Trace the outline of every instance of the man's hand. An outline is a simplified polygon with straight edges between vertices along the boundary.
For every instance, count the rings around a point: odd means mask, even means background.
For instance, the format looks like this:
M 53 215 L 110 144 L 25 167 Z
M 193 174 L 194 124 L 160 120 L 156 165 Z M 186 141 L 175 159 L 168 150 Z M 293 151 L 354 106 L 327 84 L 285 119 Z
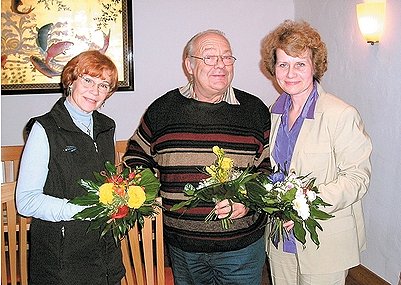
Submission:
M 226 218 L 231 211 L 232 211 L 231 215 L 229 217 L 231 219 L 237 219 L 243 217 L 248 213 L 249 209 L 244 206 L 243 204 L 239 203 L 234 203 L 230 201 L 226 198 L 225 200 L 218 202 L 215 207 L 215 213 L 218 217 L 220 219 Z

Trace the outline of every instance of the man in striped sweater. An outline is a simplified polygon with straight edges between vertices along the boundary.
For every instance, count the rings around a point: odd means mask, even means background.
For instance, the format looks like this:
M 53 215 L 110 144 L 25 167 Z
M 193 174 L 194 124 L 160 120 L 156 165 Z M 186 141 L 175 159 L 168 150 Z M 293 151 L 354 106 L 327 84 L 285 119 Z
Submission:
M 214 162 L 215 156 L 212 151 L 212 146 L 218 146 L 224 149 L 226 155 L 234 160 L 235 165 L 243 169 L 249 166 L 255 166 L 262 170 L 269 170 L 268 146 L 270 127 L 270 113 L 265 104 L 258 98 L 231 86 L 234 72 L 233 65 L 235 61 L 229 42 L 222 32 L 215 30 L 208 30 L 197 34 L 186 44 L 183 57 L 185 70 L 189 78 L 189 82 L 186 86 L 172 90 L 154 101 L 146 111 L 137 130 L 131 138 L 124 159 L 130 167 L 141 165 L 155 169 L 159 174 L 161 185 L 160 193 L 166 208 L 164 219 L 165 240 L 168 246 L 176 285 L 203 284 L 260 284 L 265 257 L 263 236 L 266 220 L 264 215 L 250 211 L 244 205 L 224 200 L 216 204 L 201 204 L 197 207 L 181 211 L 168 211 L 173 205 L 188 198 L 183 194 L 184 184 L 191 183 L 196 187 L 200 180 L 207 177 L 201 170 Z M 227 217 L 232 208 L 231 218 L 235 221 L 227 231 L 223 229 L 219 220 L 205 223 L 205 216 L 214 208 L 219 218 Z

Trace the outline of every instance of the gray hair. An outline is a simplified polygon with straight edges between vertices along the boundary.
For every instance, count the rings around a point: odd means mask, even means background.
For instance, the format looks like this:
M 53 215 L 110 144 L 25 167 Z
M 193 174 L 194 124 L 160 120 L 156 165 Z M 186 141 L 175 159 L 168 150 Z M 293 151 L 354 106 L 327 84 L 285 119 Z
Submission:
M 230 46 L 230 44 L 224 32 L 221 31 L 216 29 L 210 29 L 203 31 L 196 34 L 188 41 L 184 49 L 183 57 L 183 61 L 185 61 L 186 58 L 189 58 L 192 67 L 194 64 L 195 59 L 191 58 L 190 55 L 193 55 L 196 40 L 202 36 L 206 34 L 215 34 L 223 36 L 227 41 L 229 44 Z

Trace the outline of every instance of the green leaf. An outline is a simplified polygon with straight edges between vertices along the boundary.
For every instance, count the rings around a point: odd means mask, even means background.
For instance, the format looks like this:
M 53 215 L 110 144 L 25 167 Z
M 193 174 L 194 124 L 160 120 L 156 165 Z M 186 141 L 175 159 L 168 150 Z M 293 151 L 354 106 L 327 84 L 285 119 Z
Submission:
M 88 229 L 88 230 L 92 230 L 97 229 L 103 227 L 108 223 L 106 222 L 110 219 L 107 217 L 101 217 L 103 218 L 99 218 L 95 220 L 92 220 L 90 225 Z
M 188 196 L 193 196 L 196 190 L 196 189 L 192 184 L 188 183 L 184 186 L 184 194 Z
M 144 217 L 139 213 L 138 212 L 137 218 L 137 222 L 138 222 L 140 227 L 142 228 L 144 224 Z
M 152 202 L 156 197 L 160 188 L 160 184 L 159 180 L 155 177 L 154 173 L 148 168 L 147 168 L 142 171 L 141 172 L 141 178 L 139 184 L 139 186 L 141 186 L 145 187 L 146 200 L 145 203 L 148 202 Z
M 154 212 L 154 208 L 151 206 L 143 206 L 136 210 L 142 214 L 140 215 L 147 216 L 151 216 Z
M 97 192 L 100 186 L 94 182 L 90 180 L 88 180 L 80 179 L 78 182 L 79 185 L 81 186 L 89 192 Z
M 105 167 L 107 172 L 112 175 L 116 175 L 117 173 L 117 169 L 114 163 L 109 162 L 111 161 L 106 161 L 105 163 Z
M 103 207 L 99 205 L 94 205 L 96 206 L 86 208 L 73 216 L 74 219 L 78 219 L 82 220 L 89 219 L 95 219 L 99 216 L 107 215 L 108 211 L 108 209 Z
M 282 199 L 285 201 L 291 202 L 295 199 L 296 191 L 298 191 L 294 188 L 293 188 L 288 191 L 283 194 L 285 195 L 282 195 Z
M 127 178 L 129 175 L 131 171 L 131 169 L 129 168 L 124 168 L 122 172 L 121 171 L 121 176 L 125 178 Z
M 328 214 L 325 212 L 314 207 L 311 207 L 310 209 L 310 213 L 313 218 L 321 220 L 326 220 L 331 218 L 335 216 Z
M 106 181 L 106 177 L 97 172 L 94 172 L 93 174 L 96 180 L 100 185 L 104 183 Z
M 305 245 L 306 241 L 305 235 L 306 237 L 306 232 L 302 224 L 303 223 L 297 222 L 299 221 L 294 221 L 294 225 L 293 230 L 295 238 L 299 241 L 304 245 Z
M 90 206 L 99 203 L 99 197 L 97 194 L 93 193 L 89 193 L 84 196 L 77 197 L 69 201 L 69 203 L 82 206 Z
M 317 196 L 315 200 L 313 202 L 314 205 L 327 206 L 332 206 L 332 205 L 328 203 L 323 201 L 321 197 Z
M 276 202 L 271 200 L 270 201 L 265 197 L 266 191 L 266 189 L 259 183 L 255 180 L 252 180 L 246 183 L 247 195 L 252 204 L 256 204 L 255 206 L 261 209 L 264 205 L 268 204 L 272 204 Z
M 262 210 L 268 214 L 270 214 L 270 215 L 276 212 L 279 212 L 280 210 L 279 208 L 273 207 L 263 207 Z
M 106 223 L 104 228 L 103 229 L 101 233 L 101 237 L 102 237 L 108 232 L 111 230 L 112 230 L 114 238 L 116 239 L 116 237 L 113 227 L 113 223 Z
M 175 211 L 180 209 L 184 207 L 189 207 L 193 201 L 192 199 L 184 201 L 183 201 L 177 204 L 173 205 L 170 209 L 170 211 Z
M 306 228 L 310 234 L 310 236 L 313 242 L 319 247 L 320 243 L 318 237 L 318 235 L 316 231 L 316 227 L 318 223 L 314 220 L 310 218 L 306 220 L 305 223 Z

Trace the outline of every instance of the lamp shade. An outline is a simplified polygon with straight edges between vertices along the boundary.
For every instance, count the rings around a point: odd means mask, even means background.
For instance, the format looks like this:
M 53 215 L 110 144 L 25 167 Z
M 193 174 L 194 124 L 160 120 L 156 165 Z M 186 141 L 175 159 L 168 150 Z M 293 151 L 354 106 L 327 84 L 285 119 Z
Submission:
M 386 2 L 367 2 L 363 3 L 357 4 L 357 15 L 359 27 L 361 31 L 362 35 L 363 35 L 367 42 L 372 44 L 379 42 L 384 28 L 385 12 Z

